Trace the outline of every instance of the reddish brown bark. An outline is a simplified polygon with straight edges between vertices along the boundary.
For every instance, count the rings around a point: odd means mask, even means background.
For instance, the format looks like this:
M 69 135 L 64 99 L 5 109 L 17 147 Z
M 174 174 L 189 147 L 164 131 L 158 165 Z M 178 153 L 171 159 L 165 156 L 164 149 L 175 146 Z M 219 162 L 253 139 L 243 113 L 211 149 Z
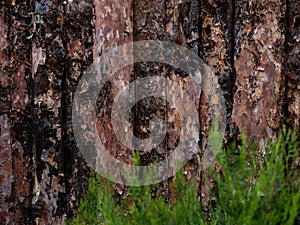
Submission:
M 8 45 L 6 53 L 9 60 L 9 64 L 8 75 L 13 85 L 9 86 L 10 94 L 10 111 L 9 115 L 10 121 L 10 129 L 11 155 L 13 172 L 12 183 L 12 199 L 13 207 L 9 210 L 14 212 L 13 220 L 9 223 L 29 223 L 31 218 L 27 215 L 31 213 L 31 197 L 32 197 L 30 189 L 32 178 L 30 171 L 32 164 L 32 159 L 33 155 L 31 147 L 32 143 L 31 131 L 32 127 L 32 117 L 30 105 L 30 96 L 31 92 L 30 85 L 30 62 L 31 42 L 32 41 L 27 39 L 28 35 L 32 30 L 28 27 L 31 22 L 31 16 L 27 14 L 27 9 L 31 9 L 32 5 L 22 2 L 17 3 L 15 2 L 10 2 L 6 7 L 5 15 L 6 21 L 9 27 L 7 35 L 8 39 Z M 12 10 L 8 13 L 8 9 Z
M 248 1 L 240 1 L 237 5 L 236 31 L 237 37 L 236 36 L 238 54 L 235 55 L 235 65 L 237 73 L 237 79 L 236 84 L 237 90 L 234 97 L 233 120 L 241 130 L 243 130 L 248 137 L 263 144 L 263 140 L 269 137 L 275 137 L 278 129 L 282 127 L 283 118 L 282 105 L 284 88 L 283 83 L 283 74 L 284 70 L 283 63 L 283 54 L 285 39 L 284 30 L 282 22 L 285 17 L 285 12 L 286 6 L 285 1 L 270 2 Z M 241 12 L 247 10 L 247 14 Z
M 86 189 L 90 169 L 78 149 L 72 129 L 72 102 L 77 84 L 93 61 L 110 48 L 134 41 L 155 39 L 169 41 L 188 48 L 198 55 L 210 66 L 217 77 L 226 101 L 227 121 L 226 139 L 235 138 L 242 131 L 253 140 L 263 144 L 265 138 L 276 138 L 277 133 L 283 124 L 287 124 L 300 134 L 300 71 L 299 2 L 295 0 L 285 1 L 280 0 L 263 2 L 256 0 L 247 1 L 241 0 L 216 1 L 212 0 L 198 1 L 153 0 L 83 1 L 59 1 L 41 0 L 39 1 L 1 1 L 0 30 L 0 224 L 63 224 L 65 218 L 74 216 L 80 200 Z M 100 92 L 98 102 L 98 132 L 105 135 L 106 147 L 110 153 L 123 162 L 132 163 L 132 152 L 118 141 L 112 129 L 110 113 L 114 99 L 120 90 L 132 80 L 152 75 L 164 76 L 181 84 L 184 89 L 195 98 L 199 98 L 198 110 L 201 127 L 199 138 L 202 151 L 207 143 L 208 128 L 211 122 L 207 96 L 187 84 L 183 72 L 161 63 L 139 63 L 120 70 L 105 86 Z M 167 135 L 162 144 L 153 151 L 141 154 L 141 161 L 143 165 L 163 159 L 175 148 L 179 137 L 180 121 L 178 114 L 167 101 L 152 98 L 148 98 L 137 103 L 133 110 L 131 121 L 134 134 L 141 139 L 149 136 L 148 128 L 149 122 L 155 115 L 167 121 Z M 200 188 L 200 195 L 204 204 L 211 200 L 210 189 L 213 184 L 207 172 L 197 173 L 200 156 L 193 159 L 184 169 L 188 179 L 196 173 Z M 161 182 L 157 191 L 167 199 L 173 198 L 171 192 L 173 180 Z M 118 185 L 116 190 L 123 199 L 124 186 Z M 166 87 L 162 86 L 161 91 L 167 93 Z M 185 110 L 190 109 L 187 103 Z
M 198 1 L 134 1 L 134 41 L 145 40 L 153 40 L 168 41 L 188 48 L 198 55 L 199 35 L 199 5 Z M 166 86 L 162 85 L 159 92 L 167 98 L 163 99 L 148 98 L 137 103 L 135 110 L 134 125 L 136 137 L 147 139 L 148 135 L 154 136 L 160 134 L 151 134 L 147 133 L 149 121 L 156 116 L 165 121 L 167 124 L 165 137 L 162 143 L 155 149 L 149 152 L 141 153 L 141 157 L 142 165 L 144 165 L 166 159 L 176 148 L 179 140 L 184 142 L 191 137 L 180 137 L 180 125 L 182 121 L 181 115 L 190 111 L 190 102 L 186 101 L 184 107 L 184 111 L 177 111 L 178 109 L 171 104 L 174 96 L 171 95 L 172 90 L 168 90 Z M 169 65 L 161 63 L 137 63 L 134 68 L 135 79 L 152 76 L 159 76 L 167 78 L 178 83 L 182 88 L 181 92 L 186 91 L 193 99 L 200 95 L 199 91 L 195 89 L 194 84 L 189 83 L 183 78 L 187 75 L 182 71 Z M 172 193 L 173 179 L 161 183 L 156 191 L 168 199 L 172 198 Z M 195 172 L 197 167 L 192 163 L 185 168 L 185 174 L 189 177 Z M 170 170 L 174 169 L 174 165 L 167 164 Z M 199 108 L 198 103 L 195 107 Z
M 0 221 L 5 221 L 3 222 L 8 223 L 13 220 L 14 213 L 11 209 L 13 208 L 13 204 L 11 200 L 13 193 L 12 185 L 11 185 L 13 178 L 13 172 L 11 152 L 11 144 L 10 121 L 9 114 L 10 104 L 10 100 L 9 87 L 11 82 L 9 78 L 9 75 L 6 69 L 9 63 L 8 58 L 5 54 L 5 51 L 7 51 L 8 42 L 7 40 L 8 28 L 5 24 L 5 18 L 4 11 L 5 10 L 1 9 L 0 24 L 1 22 L 0 31 L 0 83 L 1 81 L 0 90 L 0 112 L 1 110 L 0 122 L 1 126 L 0 131 L 0 188 Z
M 96 14 L 95 21 L 95 39 L 93 47 L 94 63 L 103 54 L 112 48 L 129 43 L 133 42 L 133 22 L 132 15 L 133 11 L 132 6 L 132 2 L 128 0 L 121 0 L 116 2 L 114 1 L 95 1 L 95 10 Z M 130 65 L 118 71 L 115 74 L 111 74 L 109 79 L 99 92 L 99 95 L 97 109 L 97 131 L 103 142 L 106 150 L 116 159 L 124 163 L 132 163 L 132 151 L 122 144 L 115 135 L 111 120 L 111 112 L 114 101 L 114 99 L 122 88 L 128 85 L 133 75 L 133 66 Z M 115 170 L 114 163 L 106 159 L 97 161 L 99 166 L 104 166 L 111 171 Z M 125 189 L 124 185 L 116 185 L 116 193 L 119 193 L 121 199 Z M 130 57 L 128 52 L 118 56 L 122 58 Z M 113 174 L 116 175 L 118 180 L 122 179 L 119 174 Z M 99 159 L 101 159 L 101 155 L 99 155 Z
M 134 26 L 134 41 L 149 40 L 164 40 L 166 33 L 166 1 L 149 1 L 143 0 L 141 1 L 134 1 L 134 12 L 133 16 Z M 147 138 L 151 135 L 159 135 L 157 134 L 149 134 L 148 128 L 150 120 L 156 116 L 165 121 L 167 120 L 166 114 L 167 108 L 165 100 L 150 97 L 136 103 L 134 110 L 133 124 L 134 126 L 134 135 L 140 139 Z M 135 64 L 134 69 L 134 78 L 137 79 L 152 75 L 161 76 L 166 76 L 167 72 L 166 66 L 161 63 L 144 62 Z M 141 165 L 145 165 L 165 159 L 167 152 L 166 139 L 165 137 L 163 142 L 153 150 L 149 152 L 140 152 Z M 168 198 L 169 185 L 167 181 L 160 184 L 158 188 L 164 197 Z M 165 95 L 165 86 L 163 83 L 158 89 L 162 95 Z
M 201 2 L 200 14 L 201 22 L 200 47 L 199 55 L 210 68 L 219 81 L 220 86 L 224 94 L 225 105 L 227 113 L 226 120 L 226 124 L 230 126 L 231 118 L 231 113 L 233 101 L 233 84 L 235 79 L 235 75 L 233 65 L 233 50 L 234 46 L 233 35 L 233 28 L 234 6 L 232 1 L 217 1 L 210 0 Z M 201 100 L 200 114 L 201 116 L 201 145 L 204 150 L 208 142 L 208 130 L 211 123 L 210 110 L 207 97 L 203 93 Z M 212 200 L 211 193 L 211 188 L 213 187 L 213 183 L 207 171 L 202 171 L 200 175 L 200 194 L 203 205 L 206 208 L 208 202 Z M 229 136 L 227 132 L 227 139 Z

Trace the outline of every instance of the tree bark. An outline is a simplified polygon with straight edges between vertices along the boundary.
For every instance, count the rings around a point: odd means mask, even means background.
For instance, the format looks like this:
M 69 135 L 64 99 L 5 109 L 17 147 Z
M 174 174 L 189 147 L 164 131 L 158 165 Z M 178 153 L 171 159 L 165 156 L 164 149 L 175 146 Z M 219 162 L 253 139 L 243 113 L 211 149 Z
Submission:
M 225 99 L 227 116 L 225 140 L 229 142 L 243 132 L 252 140 L 263 145 L 266 138 L 275 138 L 283 124 L 289 125 L 300 137 L 300 26 L 299 0 L 250 1 L 238 0 L 151 0 L 61 1 L 41 0 L 31 1 L 1 0 L 0 15 L 0 224 L 64 224 L 65 218 L 74 216 L 87 186 L 90 169 L 81 154 L 75 140 L 72 128 L 72 107 L 75 90 L 84 73 L 96 58 L 112 47 L 140 40 L 155 40 L 168 41 L 188 48 L 204 60 L 217 77 Z M 99 133 L 105 134 L 105 146 L 114 157 L 123 162 L 132 163 L 132 151 L 119 142 L 112 128 L 110 114 L 113 102 L 119 91 L 132 81 L 147 76 L 154 75 L 168 78 L 185 87 L 185 91 L 199 100 L 197 107 L 200 123 L 199 144 L 202 155 L 207 143 L 208 129 L 211 119 L 206 95 L 187 86 L 184 73 L 162 63 L 146 62 L 126 67 L 115 75 L 119 79 L 111 79 L 100 92 L 98 102 L 98 115 L 97 128 Z M 180 119 L 167 100 L 148 98 L 137 103 L 133 109 L 131 119 L 134 135 L 139 138 L 147 138 L 149 122 L 155 115 L 167 122 L 167 133 L 163 142 L 154 150 L 141 154 L 141 164 L 145 165 L 162 160 L 175 148 L 180 132 Z M 199 184 L 199 194 L 204 207 L 211 199 L 209 191 L 213 184 L 207 171 L 200 172 L 197 158 L 193 158 L 184 168 L 188 180 L 194 173 Z M 157 191 L 167 199 L 172 199 L 173 178 L 159 184 Z M 126 186 L 117 185 L 116 189 L 122 200 Z M 170 99 L 166 87 L 161 87 L 162 92 Z

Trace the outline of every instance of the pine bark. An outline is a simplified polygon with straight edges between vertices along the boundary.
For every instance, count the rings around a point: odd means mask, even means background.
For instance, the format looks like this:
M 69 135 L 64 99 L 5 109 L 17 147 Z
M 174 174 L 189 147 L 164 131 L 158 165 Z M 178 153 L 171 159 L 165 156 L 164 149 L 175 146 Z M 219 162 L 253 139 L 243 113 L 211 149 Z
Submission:
M 0 224 L 64 224 L 65 218 L 73 217 L 86 190 L 90 169 L 81 154 L 75 140 L 72 128 L 72 107 L 74 94 L 79 81 L 89 66 L 109 48 L 139 40 L 155 40 L 168 41 L 186 47 L 203 59 L 205 63 L 211 67 L 218 80 L 226 102 L 226 143 L 235 138 L 239 139 L 242 131 L 252 140 L 263 145 L 266 138 L 276 138 L 278 132 L 285 123 L 300 136 L 300 6 L 298 0 L 275 0 L 271 1 L 245 0 L 155 0 L 58 1 L 44 0 L 35 1 L 13 0 L 1 0 L 0 15 Z M 98 130 L 105 135 L 106 147 L 111 154 L 123 162 L 132 163 L 132 152 L 118 141 L 112 129 L 110 116 L 113 100 L 121 89 L 135 79 L 151 75 L 166 77 L 184 86 L 186 74 L 163 63 L 136 63 L 117 73 L 118 79 L 111 79 L 100 93 L 98 101 Z M 180 128 L 180 119 L 167 102 L 160 99 L 148 98 L 137 103 L 131 116 L 134 134 L 139 138 L 147 138 L 149 122 L 156 115 L 167 122 L 167 134 L 162 144 L 152 151 L 141 155 L 141 161 L 143 165 L 161 160 L 176 147 Z M 203 206 L 212 201 L 209 190 L 214 185 L 207 171 L 199 171 L 196 157 L 184 167 L 188 179 L 194 174 L 199 184 L 199 193 Z M 205 149 L 210 121 L 210 109 L 207 105 L 207 96 L 187 87 L 185 91 L 200 99 L 197 105 L 201 127 L 198 139 L 201 151 Z M 172 190 L 173 178 L 161 183 L 156 190 L 167 199 L 172 200 Z M 126 186 L 116 185 L 117 193 L 125 193 Z M 161 91 L 168 93 L 162 86 Z M 119 199 L 126 197 L 120 194 Z

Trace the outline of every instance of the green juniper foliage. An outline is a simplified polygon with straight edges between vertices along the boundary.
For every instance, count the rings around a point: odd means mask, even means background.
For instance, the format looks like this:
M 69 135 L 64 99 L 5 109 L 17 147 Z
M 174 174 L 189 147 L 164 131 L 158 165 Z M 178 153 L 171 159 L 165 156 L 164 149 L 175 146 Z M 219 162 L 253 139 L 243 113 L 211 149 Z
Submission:
M 208 212 L 204 211 L 198 200 L 196 189 L 196 182 L 192 181 L 186 182 L 181 170 L 176 176 L 174 200 L 172 204 L 166 201 L 161 197 L 154 197 L 150 194 L 154 186 L 130 187 L 129 196 L 124 202 L 117 203 L 114 191 L 114 184 L 94 174 L 90 179 L 89 188 L 77 212 L 77 217 L 68 223 L 78 225 L 86 224 L 90 225 L 103 224 L 107 225 L 130 224 L 142 225 L 187 224 L 231 224 L 244 225 L 285 224 L 289 225 L 300 224 L 300 171 L 299 144 L 296 140 L 296 136 L 284 128 L 282 134 L 274 143 L 267 143 L 264 150 L 258 150 L 259 148 L 246 142 L 245 138 L 242 138 L 242 145 L 233 144 L 217 154 L 218 173 L 214 167 L 209 169 L 211 175 L 215 181 L 215 187 L 212 194 L 216 197 L 216 203 L 210 207 L 208 219 Z M 140 162 L 136 157 L 135 164 Z
M 216 182 L 217 208 L 214 212 L 217 216 L 218 224 L 295 224 L 300 223 L 300 219 L 299 215 L 300 209 L 300 176 L 299 153 L 299 145 L 296 140 L 296 136 L 292 134 L 284 128 L 282 136 L 281 134 L 276 142 L 266 145 L 265 151 L 258 151 L 256 146 L 246 145 L 244 138 L 240 150 L 234 145 L 221 152 L 217 157 L 217 161 L 221 167 L 221 173 L 217 173 L 211 169 L 211 173 Z

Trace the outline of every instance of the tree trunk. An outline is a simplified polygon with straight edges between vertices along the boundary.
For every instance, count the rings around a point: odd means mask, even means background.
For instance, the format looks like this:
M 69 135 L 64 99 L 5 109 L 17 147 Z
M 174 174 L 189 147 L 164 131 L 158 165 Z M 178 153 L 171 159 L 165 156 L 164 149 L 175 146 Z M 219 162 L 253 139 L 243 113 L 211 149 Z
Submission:
M 80 152 L 73 134 L 72 121 L 72 109 L 74 94 L 78 84 L 84 73 L 94 60 L 108 49 L 134 41 L 147 40 L 156 40 L 167 41 L 186 47 L 202 58 L 215 74 L 222 90 L 226 106 L 226 131 L 225 138 L 227 142 L 238 137 L 242 131 L 251 139 L 263 145 L 266 138 L 275 138 L 282 125 L 286 124 L 300 135 L 300 22 L 299 1 L 295 0 L 284 1 L 280 0 L 262 2 L 257 0 L 206 0 L 202 1 L 186 0 L 154 0 L 60 1 L 43 0 L 35 1 L 1 1 L 0 14 L 0 224 L 64 224 L 65 218 L 74 216 L 80 200 L 86 190 L 90 169 Z M 132 164 L 133 155 L 130 149 L 119 142 L 112 128 L 111 115 L 113 100 L 121 90 L 134 80 L 152 75 L 168 78 L 185 87 L 186 91 L 200 100 L 196 105 L 200 122 L 199 145 L 203 152 L 207 143 L 208 129 L 210 122 L 210 109 L 207 105 L 208 97 L 186 84 L 186 74 L 163 63 L 143 62 L 125 68 L 115 74 L 119 79 L 111 79 L 100 92 L 98 103 L 98 132 L 105 134 L 105 148 L 118 160 Z M 151 119 L 157 116 L 166 122 L 167 135 L 161 144 L 154 150 L 141 154 L 141 164 L 145 165 L 162 160 L 175 148 L 180 132 L 180 119 L 170 106 L 168 101 L 149 97 L 136 103 L 131 118 L 134 136 L 143 139 L 149 136 L 148 126 Z M 199 171 L 198 160 L 194 159 L 185 166 L 187 178 L 196 173 L 199 184 L 199 194 L 204 205 L 210 200 L 209 190 L 212 183 L 206 171 Z M 167 199 L 172 199 L 172 187 L 173 179 L 159 183 L 158 191 Z M 117 185 L 116 189 L 121 193 L 127 188 L 123 185 Z M 161 89 L 169 99 L 167 88 L 162 85 Z M 190 108 L 187 102 L 184 109 Z M 123 58 L 129 57 L 124 53 Z

